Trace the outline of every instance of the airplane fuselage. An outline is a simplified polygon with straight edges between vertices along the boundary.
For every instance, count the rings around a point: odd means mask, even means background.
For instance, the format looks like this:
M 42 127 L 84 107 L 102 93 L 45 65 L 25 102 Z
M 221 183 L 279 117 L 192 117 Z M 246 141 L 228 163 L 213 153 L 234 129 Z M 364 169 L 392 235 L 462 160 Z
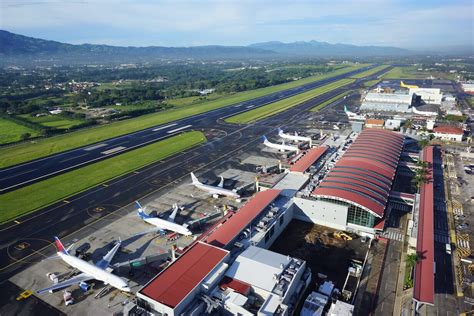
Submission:
M 289 139 L 290 140 L 300 142 L 298 141 L 304 142 L 311 141 L 311 138 L 302 136 L 293 135 L 289 134 L 286 134 L 282 132 L 278 134 L 281 138 Z
M 240 195 L 234 191 L 223 188 L 213 186 L 204 184 L 202 183 L 193 183 L 193 185 L 197 188 L 210 193 L 213 194 L 231 197 L 234 198 L 240 198 Z
M 183 226 L 179 224 L 175 223 L 159 218 L 155 217 L 150 217 L 152 218 L 145 218 L 143 219 L 144 221 L 161 229 L 164 230 L 172 231 L 186 236 L 190 236 L 193 234 L 190 230 Z
M 293 146 L 272 143 L 266 140 L 264 141 L 264 145 L 270 148 L 273 148 L 282 151 L 294 151 L 299 152 L 299 150 L 297 147 Z
M 121 291 L 130 292 L 127 282 L 117 276 L 83 260 L 74 256 L 70 255 L 63 254 L 61 251 L 56 254 L 63 260 L 71 266 L 85 273 L 102 282 L 120 290 Z

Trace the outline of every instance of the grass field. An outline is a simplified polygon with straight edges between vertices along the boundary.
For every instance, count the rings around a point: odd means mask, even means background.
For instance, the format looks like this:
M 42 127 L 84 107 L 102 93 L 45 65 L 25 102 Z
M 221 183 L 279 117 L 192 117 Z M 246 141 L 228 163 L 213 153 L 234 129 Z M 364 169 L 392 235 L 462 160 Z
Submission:
M 72 119 L 64 116 L 58 115 L 52 115 L 37 117 L 33 117 L 29 115 L 22 115 L 20 116 L 34 123 L 38 123 L 39 124 L 47 127 L 51 127 L 61 129 L 68 129 L 74 126 L 85 122 L 86 121 L 76 119 Z
M 370 87 L 377 84 L 377 83 L 381 81 L 382 80 L 376 79 L 375 80 L 371 80 L 364 82 L 364 87 Z
M 0 196 L 0 223 L 11 220 L 15 218 L 68 197 L 104 182 L 175 154 L 206 141 L 204 134 L 195 131 L 181 134 L 141 148 L 133 150 L 118 156 L 77 169 L 5 194 Z
M 383 75 L 382 76 L 383 79 L 423 79 L 429 77 L 430 74 L 426 72 L 420 71 L 417 70 L 417 67 L 411 66 L 407 67 L 395 67 Z
M 242 113 L 228 118 L 225 121 L 229 123 L 244 124 L 256 121 L 281 112 L 325 93 L 339 88 L 355 81 L 354 79 L 342 79 L 337 81 L 320 87 L 285 99 Z
M 185 98 L 168 99 L 167 98 L 166 103 L 176 107 L 179 107 L 192 105 L 206 102 L 218 99 L 224 96 L 220 94 L 213 93 L 204 97 L 199 96 L 183 97 Z
M 38 135 L 37 131 L 3 118 L 0 118 L 0 144 L 5 144 L 21 140 L 21 135 L 27 133 L 34 137 Z
M 376 67 L 361 73 L 351 76 L 351 78 L 361 79 L 374 74 L 380 71 L 389 67 L 389 65 L 383 65 Z
M 202 113 L 236 103 L 242 102 L 275 92 L 302 85 L 311 82 L 324 79 L 355 70 L 367 66 L 364 64 L 354 66 L 346 67 L 330 73 L 319 76 L 311 77 L 275 86 L 254 90 L 237 93 L 211 101 L 197 104 L 191 107 L 181 107 L 141 116 L 137 118 L 121 121 L 105 125 L 89 128 L 66 134 L 38 140 L 34 143 L 25 143 L 5 148 L 0 149 L 0 168 L 6 167 L 86 145 L 133 132 L 157 125 Z
M 310 111 L 315 112 L 316 112 L 322 109 L 326 106 L 342 98 L 352 92 L 350 91 L 346 91 L 342 93 L 312 108 L 311 109 Z

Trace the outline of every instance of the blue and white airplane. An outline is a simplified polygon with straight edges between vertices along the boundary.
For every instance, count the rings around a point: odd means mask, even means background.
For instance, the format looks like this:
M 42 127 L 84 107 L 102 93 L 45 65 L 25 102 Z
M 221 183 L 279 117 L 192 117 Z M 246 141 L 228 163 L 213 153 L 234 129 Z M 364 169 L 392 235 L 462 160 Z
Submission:
M 302 142 L 311 142 L 311 138 L 309 137 L 300 136 L 295 130 L 294 135 L 290 134 L 284 133 L 282 129 L 278 128 L 278 136 L 282 138 L 297 142 L 301 141 Z
M 88 289 L 87 281 L 92 280 L 98 280 L 121 291 L 128 292 L 132 292 L 127 282 L 123 279 L 111 273 L 110 267 L 110 263 L 117 251 L 121 245 L 120 239 L 111 250 L 98 262 L 95 265 L 69 254 L 69 250 L 73 247 L 71 246 L 67 249 L 64 247 L 58 237 L 55 237 L 55 241 L 57 249 L 57 255 L 51 258 L 60 258 L 68 264 L 82 272 L 82 273 L 66 280 L 55 284 L 49 287 L 36 291 L 37 295 L 47 291 L 51 292 L 77 284 L 83 289 Z
M 299 153 L 300 149 L 296 146 L 286 145 L 284 141 L 283 140 L 282 144 L 272 143 L 265 137 L 267 136 L 263 136 L 263 140 L 264 140 L 263 144 L 268 147 L 271 148 L 276 149 L 283 152 L 286 151 L 294 151 L 297 153 Z
M 219 196 L 225 196 L 230 197 L 235 199 L 239 199 L 241 197 L 240 196 L 235 190 L 231 190 L 224 188 L 224 180 L 222 176 L 221 179 L 218 185 L 216 186 L 208 185 L 201 182 L 198 179 L 194 174 L 195 173 L 191 172 L 192 185 L 201 190 L 206 192 L 211 195 L 218 197 Z
M 140 234 L 145 234 L 150 232 L 165 231 L 170 231 L 178 233 L 187 236 L 191 236 L 192 232 L 186 227 L 182 225 L 178 224 L 174 222 L 176 216 L 179 209 L 178 205 L 176 204 L 173 205 L 173 211 L 167 219 L 163 219 L 158 217 L 151 216 L 145 213 L 145 210 L 138 201 L 136 201 L 137 209 L 137 215 L 144 221 L 157 227 L 153 229 Z

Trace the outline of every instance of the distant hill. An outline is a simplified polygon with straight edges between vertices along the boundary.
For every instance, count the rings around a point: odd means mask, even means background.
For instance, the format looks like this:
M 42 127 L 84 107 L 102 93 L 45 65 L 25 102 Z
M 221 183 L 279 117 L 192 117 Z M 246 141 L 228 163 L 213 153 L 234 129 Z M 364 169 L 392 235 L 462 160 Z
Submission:
M 218 46 L 174 47 L 161 47 L 157 46 L 141 47 L 124 47 L 104 45 L 85 44 L 77 45 L 67 44 L 54 41 L 39 39 L 16 34 L 4 30 L 0 30 L 0 57 L 10 61 L 21 61 L 25 62 L 30 61 L 77 63 L 101 62 L 105 63 L 116 62 L 139 62 L 165 60 L 188 59 L 202 59 L 206 60 L 217 59 L 256 58 L 271 57 L 278 54 L 264 49 L 241 46 Z
M 332 44 L 317 41 L 288 43 L 278 42 L 269 42 L 253 44 L 248 46 L 220 46 L 170 47 L 149 46 L 145 47 L 124 47 L 105 45 L 84 44 L 76 45 L 34 38 L 16 34 L 0 29 L 0 63 L 68 63 L 72 64 L 95 63 L 104 63 L 151 62 L 165 60 L 197 59 L 201 60 L 264 58 L 311 57 L 358 57 L 381 56 L 400 56 L 413 54 L 413 52 L 403 49 L 393 47 L 361 46 L 342 44 Z
M 273 51 L 280 54 L 290 56 L 295 56 L 336 57 L 357 57 L 380 56 L 402 56 L 414 54 L 413 52 L 408 50 L 394 47 L 372 46 L 360 46 L 345 44 L 332 44 L 325 42 L 313 41 L 306 42 L 301 41 L 290 43 L 286 43 L 275 41 L 266 42 L 249 45 L 249 47 Z

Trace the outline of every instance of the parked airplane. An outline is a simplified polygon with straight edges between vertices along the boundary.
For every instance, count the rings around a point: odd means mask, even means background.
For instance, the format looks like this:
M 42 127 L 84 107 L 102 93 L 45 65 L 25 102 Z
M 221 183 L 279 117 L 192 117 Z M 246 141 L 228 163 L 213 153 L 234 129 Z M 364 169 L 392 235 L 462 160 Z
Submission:
M 345 105 L 344 107 L 344 111 L 346 115 L 347 115 L 349 120 L 356 120 L 365 121 L 366 117 L 365 115 L 360 115 L 356 113 L 352 112 L 349 111 Z
M 240 196 L 236 191 L 223 188 L 224 180 L 222 176 L 221 179 L 217 187 L 201 183 L 194 174 L 194 173 L 191 172 L 192 184 L 193 185 L 197 188 L 207 192 L 208 193 L 212 195 L 222 196 L 226 196 L 238 199 Z
M 176 215 L 179 209 L 178 205 L 176 204 L 173 205 L 173 211 L 167 219 L 163 219 L 146 214 L 144 209 L 138 201 L 136 201 L 137 209 L 137 215 L 144 221 L 157 227 L 153 230 L 151 230 L 143 233 L 161 230 L 166 230 L 171 231 L 187 236 L 191 236 L 192 232 L 186 227 L 182 225 L 178 224 L 174 222 Z
M 408 85 L 406 84 L 402 81 L 400 81 L 400 87 L 405 88 L 409 88 L 407 89 L 414 88 L 419 88 L 418 86 L 414 85 Z
M 413 105 L 412 110 L 412 112 L 415 114 L 425 116 L 435 117 L 439 115 L 438 114 L 437 112 L 421 111 L 417 110 Z
M 128 292 L 132 291 L 125 280 L 109 272 L 109 265 L 114 256 L 121 245 L 120 239 L 111 250 L 98 262 L 94 265 L 77 257 L 69 254 L 69 250 L 73 247 L 71 246 L 66 250 L 58 237 L 55 237 L 56 246 L 58 250 L 57 255 L 52 258 L 60 258 L 68 264 L 82 272 L 82 273 L 66 280 L 55 284 L 49 287 L 37 291 L 37 295 L 47 291 L 54 292 L 52 291 L 64 288 L 77 284 L 83 289 L 88 289 L 88 285 L 86 282 L 90 280 L 98 280 L 121 291 Z
M 297 132 L 295 130 L 294 135 L 289 134 L 285 134 L 282 129 L 279 128 L 278 131 L 278 136 L 282 138 L 287 139 L 294 141 L 310 142 L 311 144 L 311 138 L 309 137 L 299 136 Z
M 296 146 L 294 146 L 286 145 L 284 141 L 283 142 L 282 144 L 278 144 L 269 142 L 265 135 L 264 137 L 263 135 L 263 140 L 264 140 L 263 144 L 268 147 L 271 148 L 277 149 L 280 151 L 296 151 L 298 154 L 299 152 L 299 148 Z

